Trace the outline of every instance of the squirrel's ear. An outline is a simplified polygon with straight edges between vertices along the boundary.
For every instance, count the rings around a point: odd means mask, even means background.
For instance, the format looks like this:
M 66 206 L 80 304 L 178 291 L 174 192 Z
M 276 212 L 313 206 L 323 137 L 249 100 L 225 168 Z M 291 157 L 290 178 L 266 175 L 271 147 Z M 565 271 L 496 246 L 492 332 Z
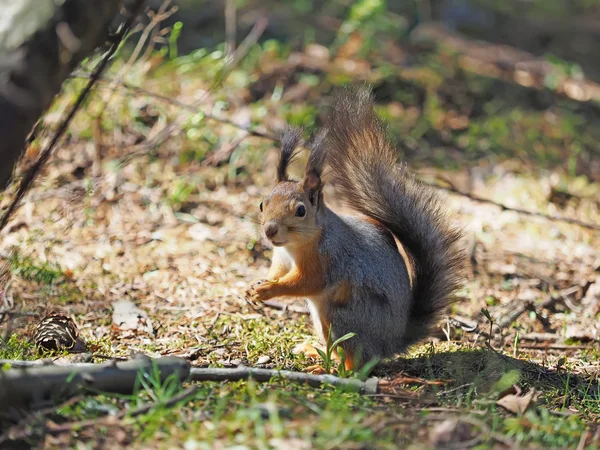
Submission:
M 321 178 L 319 174 L 313 171 L 305 174 L 303 182 L 303 186 L 305 190 L 318 191 L 321 187 Z
M 298 147 L 302 139 L 302 133 L 300 129 L 291 127 L 287 127 L 284 131 L 281 140 L 281 150 L 280 157 L 277 169 L 277 182 L 288 181 L 287 169 L 290 163 L 294 160 L 297 155 L 299 150 Z
M 320 175 L 314 171 L 306 173 L 304 178 L 302 182 L 302 188 L 307 194 L 309 198 L 310 203 L 315 207 L 316 203 L 320 196 L 320 192 L 323 186 L 322 184 Z

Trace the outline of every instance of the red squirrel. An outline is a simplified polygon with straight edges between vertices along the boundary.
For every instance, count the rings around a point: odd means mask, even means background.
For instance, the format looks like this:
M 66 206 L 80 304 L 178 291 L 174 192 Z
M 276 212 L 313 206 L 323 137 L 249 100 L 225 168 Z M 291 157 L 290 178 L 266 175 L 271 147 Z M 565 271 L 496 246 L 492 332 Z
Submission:
M 300 182 L 289 179 L 286 169 L 296 155 L 302 139 L 300 131 L 290 128 L 283 134 L 276 185 L 260 205 L 264 235 L 274 246 L 273 260 L 267 278 L 253 282 L 246 293 L 254 301 L 263 301 L 276 297 L 306 297 L 316 331 L 322 341 L 327 338 L 331 326 L 332 341 L 348 333 L 355 333 L 354 337 L 342 343 L 346 369 L 357 368 L 373 358 L 380 359 L 402 353 L 411 345 L 429 336 L 442 311 L 451 303 L 454 293 L 461 285 L 465 255 L 459 243 L 463 231 L 452 224 L 440 200 L 432 189 L 415 179 L 404 165 L 397 165 L 397 153 L 387 138 L 383 123 L 374 112 L 372 94 L 367 88 L 346 88 L 337 93 L 328 124 L 308 145 L 311 149 L 304 177 Z M 323 172 L 326 165 L 343 201 L 364 217 L 338 215 L 326 206 L 323 194 Z M 397 247 L 398 240 L 408 257 L 407 262 Z

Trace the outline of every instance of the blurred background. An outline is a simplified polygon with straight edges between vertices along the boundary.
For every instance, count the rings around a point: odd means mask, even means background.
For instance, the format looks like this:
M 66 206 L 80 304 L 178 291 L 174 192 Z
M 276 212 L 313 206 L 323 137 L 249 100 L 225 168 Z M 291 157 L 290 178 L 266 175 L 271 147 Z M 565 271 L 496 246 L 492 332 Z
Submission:
M 264 0 L 148 0 L 140 19 L 81 108 L 9 224 L 0 233 L 0 297 L 4 295 L 0 358 L 38 358 L 32 339 L 37 321 L 53 310 L 74 318 L 94 361 L 130 356 L 132 349 L 152 356 L 177 355 L 203 366 L 284 368 L 301 371 L 316 362 L 291 352 L 296 344 L 315 339 L 302 301 L 254 305 L 243 296 L 250 281 L 266 276 L 272 249 L 261 233 L 258 203 L 274 186 L 279 135 L 286 124 L 302 126 L 308 132 L 325 123 L 333 90 L 350 83 L 369 83 L 400 155 L 417 177 L 434 186 L 465 231 L 470 265 L 457 303 L 432 339 L 413 349 L 401 363 L 380 369 L 399 395 L 366 397 L 308 392 L 282 385 L 202 384 L 193 405 L 142 416 L 140 424 L 122 425 L 122 446 L 138 439 L 162 447 L 208 448 L 203 444 L 246 444 L 251 448 L 290 448 L 389 448 L 428 441 L 436 448 L 461 447 L 499 448 L 596 448 L 599 444 L 600 274 L 600 0 Z M 103 57 L 99 51 L 74 70 L 33 133 L 15 179 L 36 161 Z M 61 412 L 58 421 L 76 421 L 130 408 L 125 400 L 101 399 L 97 405 L 86 401 Z M 495 402 L 512 385 L 536 389 L 546 405 L 504 412 Z M 56 432 L 50 448 L 75 447 L 77 440 L 94 443 L 112 426 L 107 422 L 82 433 Z M 115 313 L 116 302 L 132 304 L 130 324 Z M 6 209 L 16 190 L 16 182 L 0 195 L 0 210 Z M 325 199 L 332 208 L 341 208 L 333 186 L 326 185 Z M 272 416 L 256 404 L 276 405 L 282 416 Z M 291 168 L 292 175 L 301 175 L 305 154 Z M 448 416 L 455 428 L 444 428 Z
M 373 83 L 379 104 L 388 106 L 381 112 L 393 121 L 392 131 L 406 157 L 447 167 L 487 158 L 520 160 L 544 168 L 561 167 L 575 174 L 597 180 L 600 175 L 597 129 L 600 67 L 596 42 L 600 33 L 600 2 L 592 0 L 511 0 L 507 1 L 469 0 L 251 1 L 216 1 L 182 0 L 165 5 L 161 0 L 151 0 L 148 5 L 155 11 L 171 11 L 160 24 L 170 31 L 155 47 L 163 49 L 160 71 L 168 71 L 165 59 L 192 78 L 212 78 L 219 63 L 225 64 L 231 53 L 249 34 L 253 43 L 239 54 L 224 82 L 225 89 L 232 84 L 243 88 L 237 93 L 248 102 L 272 105 L 279 99 L 286 120 L 309 127 L 320 123 L 319 113 L 332 87 L 355 80 Z M 261 120 L 251 115 L 250 120 L 271 128 L 281 128 L 268 117 Z M 255 40 L 251 30 L 258 22 L 260 30 Z

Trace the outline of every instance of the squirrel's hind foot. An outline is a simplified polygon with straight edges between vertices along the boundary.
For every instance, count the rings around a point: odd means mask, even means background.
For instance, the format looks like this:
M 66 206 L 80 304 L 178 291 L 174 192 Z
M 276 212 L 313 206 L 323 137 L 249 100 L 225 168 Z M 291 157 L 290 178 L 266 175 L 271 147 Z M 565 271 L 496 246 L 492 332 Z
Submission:
M 312 358 L 316 359 L 320 357 L 316 347 L 307 342 L 296 345 L 292 350 L 292 353 L 297 355 L 301 354 L 308 358 Z

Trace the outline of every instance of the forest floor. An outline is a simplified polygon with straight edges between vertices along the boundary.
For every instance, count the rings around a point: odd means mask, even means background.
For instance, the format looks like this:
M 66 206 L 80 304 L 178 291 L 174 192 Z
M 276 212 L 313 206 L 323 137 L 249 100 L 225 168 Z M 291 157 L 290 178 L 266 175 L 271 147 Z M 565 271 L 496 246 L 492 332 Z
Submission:
M 286 121 L 311 127 L 318 123 L 332 86 L 358 78 L 372 80 L 385 118 L 409 166 L 424 180 L 465 192 L 470 196 L 439 190 L 452 214 L 466 229 L 471 265 L 459 300 L 440 325 L 439 333 L 397 360 L 383 363 L 373 372 L 396 386 L 395 395 L 363 396 L 330 388 L 317 389 L 281 382 L 202 382 L 194 396 L 170 408 L 163 403 L 187 386 L 148 385 L 132 397 L 103 395 L 81 398 L 44 415 L 30 418 L 11 430 L 24 432 L 24 442 L 43 448 L 205 448 L 355 449 L 378 448 L 600 448 L 600 232 L 574 224 L 513 212 L 517 208 L 576 219 L 593 224 L 600 223 L 600 182 L 594 156 L 597 132 L 588 119 L 597 106 L 453 68 L 447 54 L 423 54 L 413 69 L 391 74 L 359 58 L 354 67 L 369 78 L 297 61 L 327 59 L 325 47 L 313 46 L 291 56 L 271 41 L 250 52 L 238 68 L 222 73 L 223 53 L 197 53 L 167 61 L 154 56 L 125 68 L 117 63 L 109 77 L 119 80 L 114 86 L 104 81 L 72 125 L 68 136 L 0 238 L 0 252 L 9 262 L 10 292 L 17 312 L 32 314 L 11 320 L 12 337 L 0 347 L 0 359 L 39 358 L 30 342 L 35 325 L 45 314 L 55 310 L 73 317 L 95 362 L 140 352 L 150 356 L 179 355 L 202 367 L 246 366 L 300 370 L 319 362 L 291 352 L 295 345 L 315 339 L 302 302 L 283 300 L 273 306 L 249 303 L 243 296 L 248 283 L 265 275 L 271 251 L 256 225 L 259 204 L 274 182 L 277 143 L 212 119 L 216 117 L 276 135 Z M 129 329 L 113 322 L 113 303 L 124 300 L 132 300 L 148 317 Z M 45 118 L 44 129 L 51 130 L 85 79 L 72 79 Z M 149 413 L 117 420 L 114 415 L 154 401 Z M 43 132 L 30 148 L 23 164 L 29 164 L 49 135 Z M 327 187 L 325 200 L 337 209 L 333 186 Z M 510 209 L 474 200 L 474 195 L 505 205 Z M 97 417 L 95 426 L 83 427 L 82 422 Z M 2 199 L 3 207 L 9 201 L 11 190 Z

